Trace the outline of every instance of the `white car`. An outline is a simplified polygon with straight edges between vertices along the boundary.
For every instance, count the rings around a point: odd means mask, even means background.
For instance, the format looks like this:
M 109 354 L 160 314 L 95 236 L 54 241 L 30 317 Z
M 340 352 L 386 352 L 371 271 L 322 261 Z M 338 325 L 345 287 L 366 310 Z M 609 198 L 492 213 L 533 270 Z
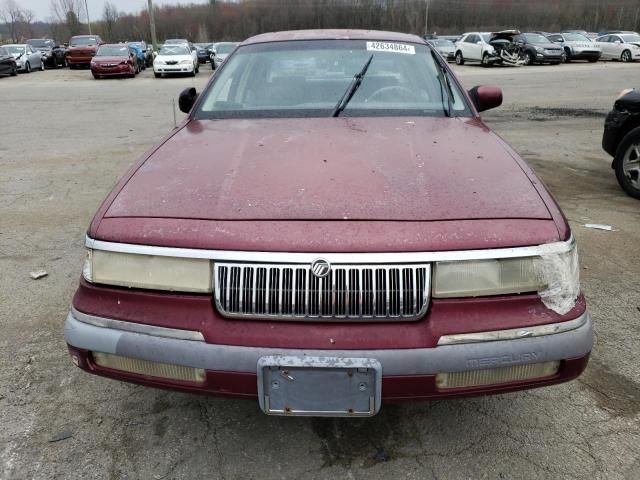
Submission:
M 633 32 L 628 33 L 611 34 L 600 37 L 595 41 L 602 47 L 603 52 L 600 60 L 619 60 L 623 62 L 628 62 L 640 60 L 640 34 Z
M 7 52 L 15 58 L 17 68 L 19 72 L 29 73 L 34 69 L 45 70 L 45 64 L 43 60 L 43 56 L 41 52 L 34 49 L 30 44 L 10 44 L 2 46 L 8 51 Z
M 480 62 L 487 65 L 490 64 L 490 59 L 495 57 L 496 53 L 495 48 L 490 43 L 493 34 L 489 32 L 470 32 L 463 35 L 456 43 L 456 47 L 455 60 L 457 65 L 463 65 L 468 62 Z
M 566 33 L 550 34 L 546 36 L 550 41 L 563 47 L 564 53 L 563 61 L 569 62 L 573 60 L 586 60 L 593 63 L 599 60 L 602 55 L 602 48 L 600 44 L 593 41 L 587 37 L 579 33 L 565 32 Z
M 182 74 L 186 73 L 195 76 L 199 71 L 199 65 L 196 51 L 190 49 L 188 45 L 180 44 L 174 44 L 170 45 L 164 44 L 153 61 L 154 76 L 158 78 L 165 74 Z
M 212 69 L 218 68 L 230 54 L 234 51 L 238 44 L 239 43 L 233 42 L 220 42 L 213 44 L 211 59 Z

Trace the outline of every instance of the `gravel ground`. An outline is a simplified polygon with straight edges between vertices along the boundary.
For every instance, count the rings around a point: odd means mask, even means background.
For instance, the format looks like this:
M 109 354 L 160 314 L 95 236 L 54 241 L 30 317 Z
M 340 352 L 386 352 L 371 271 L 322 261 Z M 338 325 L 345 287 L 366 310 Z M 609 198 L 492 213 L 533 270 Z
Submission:
M 598 63 L 514 69 L 465 66 L 456 69 L 466 88 L 480 83 L 504 88 L 505 105 L 484 118 L 530 162 L 562 205 L 580 245 L 583 286 L 596 327 L 596 345 L 586 374 L 572 383 L 533 391 L 472 399 L 387 405 L 376 418 L 359 420 L 267 418 L 252 401 L 234 401 L 161 391 L 90 376 L 71 366 L 61 329 L 82 266 L 84 230 L 105 195 L 134 160 L 174 126 L 172 101 L 185 86 L 203 87 L 211 71 L 204 67 L 196 78 L 154 79 L 149 69 L 134 80 L 92 80 L 89 71 L 56 70 L 0 79 L 0 327 L 0 478 L 114 478 L 170 479 L 207 477 L 231 479 L 268 478 L 447 478 L 553 478 L 640 479 L 640 358 L 639 341 L 640 203 L 621 192 L 600 143 L 604 116 L 620 89 L 638 85 L 640 65 Z M 584 223 L 608 223 L 615 228 L 610 232 L 585 229 Z M 37 281 L 29 277 L 30 271 L 45 269 L 49 276 Z

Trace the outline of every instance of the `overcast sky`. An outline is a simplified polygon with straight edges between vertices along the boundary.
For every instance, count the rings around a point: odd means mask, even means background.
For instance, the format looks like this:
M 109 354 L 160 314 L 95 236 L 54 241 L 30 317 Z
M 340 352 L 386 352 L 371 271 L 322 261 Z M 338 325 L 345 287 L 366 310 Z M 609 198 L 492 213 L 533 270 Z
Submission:
M 32 10 L 35 14 L 37 20 L 45 21 L 52 16 L 51 7 L 51 0 L 17 0 L 17 4 L 24 8 Z M 123 11 L 129 13 L 138 12 L 143 9 L 147 9 L 147 0 L 108 0 L 116 6 L 119 11 Z M 89 8 L 89 12 L 91 21 L 98 20 L 102 17 L 102 13 L 106 0 L 86 0 Z M 159 5 L 193 3 L 206 3 L 206 0 L 154 0 L 154 4 Z

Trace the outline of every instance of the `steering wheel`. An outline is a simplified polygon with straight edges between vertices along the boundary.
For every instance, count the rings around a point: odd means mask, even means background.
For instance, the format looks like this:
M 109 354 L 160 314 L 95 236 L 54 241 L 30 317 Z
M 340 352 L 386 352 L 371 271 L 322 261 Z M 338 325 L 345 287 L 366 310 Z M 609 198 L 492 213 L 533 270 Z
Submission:
M 392 86 L 383 87 L 373 93 L 363 101 L 366 103 L 372 101 L 377 97 L 382 96 L 390 92 L 396 91 L 402 95 L 403 94 L 407 97 L 409 101 L 416 100 L 420 100 L 420 97 L 414 92 L 408 88 L 403 86 L 396 85 Z

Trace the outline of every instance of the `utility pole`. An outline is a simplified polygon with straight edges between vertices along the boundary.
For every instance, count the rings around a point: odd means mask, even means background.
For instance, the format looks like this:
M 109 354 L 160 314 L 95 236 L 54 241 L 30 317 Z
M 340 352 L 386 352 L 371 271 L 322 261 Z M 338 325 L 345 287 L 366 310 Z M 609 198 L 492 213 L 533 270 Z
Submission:
M 429 12 L 430 0 L 425 0 L 425 32 L 424 30 L 425 35 L 429 34 Z
M 151 38 L 154 52 L 157 51 L 157 42 L 156 31 L 154 11 L 153 4 L 152 0 L 148 0 L 148 7 L 150 22 Z
M 85 6 L 87 17 L 87 21 L 88 25 L 89 35 L 91 35 L 92 34 L 91 29 L 91 24 L 89 14 L 88 5 L 87 0 L 85 0 Z

